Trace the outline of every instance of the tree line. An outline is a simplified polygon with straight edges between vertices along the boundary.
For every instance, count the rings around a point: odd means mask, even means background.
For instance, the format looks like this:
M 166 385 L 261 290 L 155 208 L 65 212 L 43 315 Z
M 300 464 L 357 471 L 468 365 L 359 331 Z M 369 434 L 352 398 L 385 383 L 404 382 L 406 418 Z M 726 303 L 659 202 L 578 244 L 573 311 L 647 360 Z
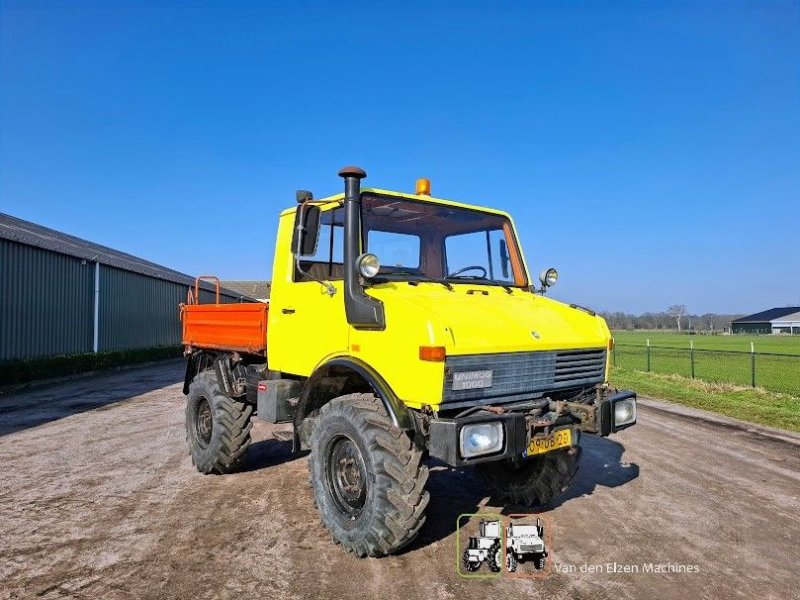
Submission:
M 635 330 L 639 329 L 648 330 L 669 330 L 703 332 L 711 333 L 729 331 L 731 322 L 732 321 L 745 315 L 739 314 L 726 314 L 710 313 L 698 314 L 690 313 L 685 305 L 672 305 L 667 310 L 660 312 L 647 312 L 637 315 L 620 311 L 606 312 L 600 312 L 612 330 Z

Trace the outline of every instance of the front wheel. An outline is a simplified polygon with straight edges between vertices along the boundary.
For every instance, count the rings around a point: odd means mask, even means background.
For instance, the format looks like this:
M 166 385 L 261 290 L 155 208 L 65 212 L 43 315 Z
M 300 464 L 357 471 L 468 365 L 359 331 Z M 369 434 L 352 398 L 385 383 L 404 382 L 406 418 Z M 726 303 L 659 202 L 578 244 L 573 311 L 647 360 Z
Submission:
M 565 491 L 569 486 L 578 470 L 578 464 L 581 450 L 579 446 L 566 449 L 553 451 L 523 460 L 519 465 L 509 461 L 480 464 L 477 468 L 486 481 L 494 497 L 502 501 L 508 501 L 517 505 L 534 507 L 545 505 Z
M 480 566 L 480 562 L 472 562 L 470 559 L 469 549 L 465 549 L 462 555 L 462 563 L 467 572 L 473 572 L 477 570 Z
M 516 571 L 518 565 L 518 561 L 516 557 L 512 551 L 507 550 L 506 563 L 507 571 L 512 573 Z
M 430 498 L 425 486 L 428 475 L 427 468 L 421 464 L 421 454 L 404 431 L 393 425 L 380 400 L 371 394 L 351 394 L 334 399 L 321 408 L 318 420 L 311 434 L 309 464 L 311 484 L 323 524 L 329 531 L 334 541 L 359 557 L 387 555 L 400 549 L 414 539 L 425 521 L 425 509 Z

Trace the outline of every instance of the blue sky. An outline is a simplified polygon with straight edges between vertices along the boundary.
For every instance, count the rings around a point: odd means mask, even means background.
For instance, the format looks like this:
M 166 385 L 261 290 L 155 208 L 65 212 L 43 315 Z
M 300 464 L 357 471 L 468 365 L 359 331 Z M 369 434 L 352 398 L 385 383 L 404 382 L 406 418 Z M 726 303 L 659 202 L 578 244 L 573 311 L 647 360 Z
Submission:
M 117 248 L 188 273 L 214 272 L 227 279 L 256 279 L 270 276 L 277 212 L 294 202 L 294 189 L 305 188 L 320 196 L 339 191 L 338 167 L 355 163 L 368 171 L 367 185 L 411 191 L 418 176 L 431 177 L 434 195 L 505 208 L 514 214 L 531 271 L 557 265 L 562 275 L 554 296 L 598 308 L 653 312 L 681 302 L 692 311 L 749 312 L 800 301 L 800 2 L 425 2 L 347 3 L 160 1 L 51 2 L 0 0 L 0 211 Z

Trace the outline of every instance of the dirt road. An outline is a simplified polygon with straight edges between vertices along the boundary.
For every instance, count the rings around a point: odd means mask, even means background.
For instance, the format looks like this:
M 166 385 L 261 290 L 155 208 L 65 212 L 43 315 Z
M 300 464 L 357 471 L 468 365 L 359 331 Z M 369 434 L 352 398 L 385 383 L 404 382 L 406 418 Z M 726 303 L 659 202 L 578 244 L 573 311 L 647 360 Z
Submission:
M 800 553 L 800 448 L 751 433 L 692 421 L 642 407 L 639 424 L 608 441 L 585 437 L 580 473 L 574 487 L 545 513 L 552 524 L 551 573 L 545 580 L 467 580 L 455 574 L 457 515 L 487 510 L 513 514 L 519 507 L 493 507 L 473 473 L 431 465 L 429 519 L 414 545 L 398 557 L 357 560 L 330 543 L 319 523 L 307 484 L 307 457 L 292 457 L 289 442 L 276 440 L 270 427 L 257 421 L 247 470 L 228 476 L 200 476 L 190 464 L 184 439 L 180 362 L 169 362 L 0 398 L 0 598 L 400 598 L 408 599 L 497 597 L 554 598 L 798 598 L 796 563 Z

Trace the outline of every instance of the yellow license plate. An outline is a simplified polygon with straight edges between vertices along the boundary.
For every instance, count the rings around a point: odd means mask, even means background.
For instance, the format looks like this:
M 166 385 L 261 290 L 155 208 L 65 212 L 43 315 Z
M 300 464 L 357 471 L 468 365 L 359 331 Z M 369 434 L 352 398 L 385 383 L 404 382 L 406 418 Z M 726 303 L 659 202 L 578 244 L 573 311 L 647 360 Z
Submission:
M 527 455 L 532 455 L 545 453 L 554 450 L 571 446 L 572 444 L 572 433 L 571 429 L 563 429 L 546 436 L 537 436 L 531 439 L 527 448 Z

